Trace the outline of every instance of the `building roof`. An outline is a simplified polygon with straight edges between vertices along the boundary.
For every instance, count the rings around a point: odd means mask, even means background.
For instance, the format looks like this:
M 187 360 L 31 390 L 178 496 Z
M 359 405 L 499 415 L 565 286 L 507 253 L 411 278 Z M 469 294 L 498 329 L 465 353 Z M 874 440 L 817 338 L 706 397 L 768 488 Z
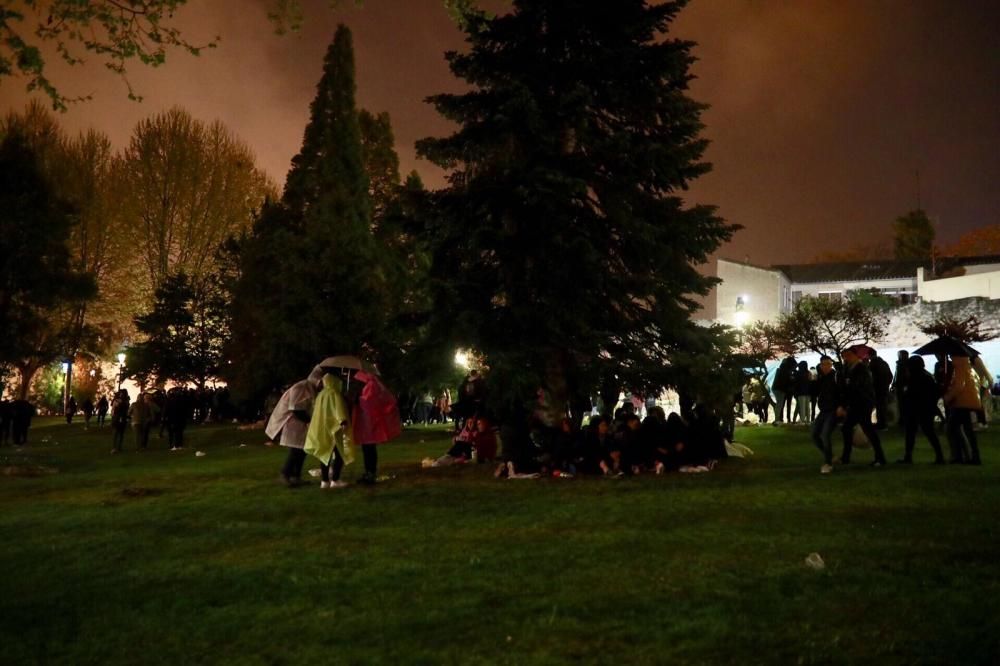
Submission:
M 923 268 L 929 272 L 932 266 L 931 260 L 874 260 L 810 264 L 797 264 L 775 265 L 771 269 L 782 271 L 792 283 L 801 284 L 828 282 L 847 282 L 915 278 L 918 268 Z M 1000 263 L 1000 254 L 974 257 L 938 257 L 935 262 L 935 267 L 938 274 L 960 266 Z

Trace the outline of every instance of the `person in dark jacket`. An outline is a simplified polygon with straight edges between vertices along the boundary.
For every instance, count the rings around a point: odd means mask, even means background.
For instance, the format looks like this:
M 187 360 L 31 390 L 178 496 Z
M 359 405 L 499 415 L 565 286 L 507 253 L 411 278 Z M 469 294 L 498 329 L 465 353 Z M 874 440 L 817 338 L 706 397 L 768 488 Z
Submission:
M 858 344 L 843 351 L 842 358 L 847 368 L 837 415 L 845 420 L 842 429 L 844 447 L 841 457 L 841 464 L 850 464 L 855 426 L 859 425 L 871 444 L 874 454 L 873 468 L 885 465 L 886 461 L 878 433 L 871 420 L 871 415 L 875 407 L 876 397 L 873 377 L 868 365 L 863 362 L 862 357 L 868 348 Z
M 89 429 L 89 424 L 95 410 L 94 405 L 89 397 L 85 398 L 81 406 L 81 410 L 83 414 L 85 421 L 85 429 Z
M 14 446 L 22 446 L 28 444 L 28 433 L 32 419 L 37 413 L 36 407 L 26 400 L 16 400 L 11 403 L 11 419 L 13 440 Z
M 793 380 L 793 384 L 795 400 L 795 411 L 793 415 L 792 421 L 797 421 L 804 425 L 810 423 L 810 386 L 812 378 L 808 365 L 806 361 L 800 361 L 797 366 Z
M 904 419 L 905 437 L 905 450 L 903 458 L 896 462 L 904 464 L 911 464 L 918 425 L 929 441 L 935 453 L 935 464 L 945 464 L 940 442 L 934 430 L 934 419 L 940 394 L 939 387 L 933 376 L 926 370 L 923 358 L 918 355 L 906 359 L 906 380 L 900 402 L 901 413 Z
M 775 411 L 775 425 L 785 422 L 786 406 L 791 404 L 791 399 L 794 393 L 794 376 L 796 365 L 794 357 L 787 357 L 781 363 L 776 371 L 772 386 L 776 404 Z
M 825 354 L 820 360 L 817 370 L 816 389 L 816 403 L 819 410 L 817 417 L 813 422 L 811 434 L 814 442 L 823 455 L 824 463 L 821 467 L 821 474 L 827 474 L 832 472 L 832 433 L 838 420 L 837 411 L 839 404 L 839 395 L 838 382 L 833 359 Z
M 71 424 L 76 412 L 78 408 L 78 404 L 74 397 L 70 396 L 67 402 L 66 406 L 65 415 L 67 424 Z
M 892 384 L 890 388 L 890 393 L 895 395 L 898 413 L 898 421 L 905 431 L 906 421 L 906 417 L 905 410 L 907 406 L 904 397 L 906 391 L 910 376 L 909 353 L 905 350 L 900 350 L 898 354 L 895 371 Z M 923 369 L 923 363 L 921 360 L 921 366 Z
M 893 374 L 889 365 L 885 360 L 878 356 L 876 350 L 871 350 L 869 360 L 869 366 L 872 373 L 875 395 L 876 427 L 881 430 L 886 429 L 887 425 L 888 395 L 893 381 Z
M 110 407 L 110 404 L 106 396 L 102 395 L 98 401 L 96 415 L 97 413 L 97 422 L 99 428 L 103 427 Z
M 13 418 L 13 407 L 10 401 L 0 399 L 0 446 L 7 444 L 10 437 Z

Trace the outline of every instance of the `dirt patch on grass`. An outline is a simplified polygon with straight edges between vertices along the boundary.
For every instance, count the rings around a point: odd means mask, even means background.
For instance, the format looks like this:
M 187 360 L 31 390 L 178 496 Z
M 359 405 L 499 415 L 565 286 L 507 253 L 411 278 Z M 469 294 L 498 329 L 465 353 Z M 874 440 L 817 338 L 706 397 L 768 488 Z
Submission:
M 165 490 L 158 488 L 127 487 L 121 490 L 122 496 L 129 499 L 139 499 L 147 497 L 155 497 L 164 494 Z
M 53 467 L 38 465 L 9 465 L 0 467 L 0 475 L 4 476 L 28 478 L 47 476 L 59 473 L 58 469 Z

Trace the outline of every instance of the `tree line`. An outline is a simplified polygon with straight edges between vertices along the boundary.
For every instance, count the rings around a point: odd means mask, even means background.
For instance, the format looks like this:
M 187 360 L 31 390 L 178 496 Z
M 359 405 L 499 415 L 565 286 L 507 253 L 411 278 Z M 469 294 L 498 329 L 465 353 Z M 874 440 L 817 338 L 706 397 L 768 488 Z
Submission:
M 328 48 L 304 137 L 280 195 L 264 181 L 254 184 L 252 160 L 237 159 L 243 179 L 208 178 L 219 165 L 207 155 L 180 162 L 165 155 L 158 135 L 142 123 L 121 159 L 135 159 L 122 176 L 133 191 L 115 200 L 111 215 L 125 217 L 123 236 L 140 242 L 125 246 L 143 307 L 132 320 L 137 334 L 126 364 L 128 373 L 147 380 L 225 378 L 237 395 L 250 399 L 303 376 L 317 360 L 334 353 L 354 353 L 376 363 L 389 382 L 406 387 L 452 371 L 455 349 L 469 349 L 489 368 L 491 408 L 509 416 L 527 412 L 542 389 L 547 404 L 583 406 L 598 391 L 609 405 L 622 387 L 649 394 L 671 385 L 705 401 L 727 401 L 731 387 L 720 376 L 739 372 L 731 329 L 695 325 L 696 300 L 716 282 L 695 269 L 739 228 L 720 219 L 713 207 L 686 201 L 688 184 L 708 171 L 700 116 L 705 107 L 688 96 L 693 43 L 669 37 L 669 29 L 684 3 L 513 2 L 511 13 L 493 17 L 474 11 L 462 12 L 468 48 L 445 58 L 468 92 L 436 95 L 427 100 L 457 127 L 451 135 L 421 140 L 417 153 L 449 171 L 446 187 L 427 192 L 416 174 L 401 179 L 388 116 L 356 108 L 352 36 L 342 25 Z M 196 134 L 213 146 L 238 145 L 174 110 L 149 122 L 167 136 Z M 97 277 L 97 301 L 108 279 Z M 64 247 L 78 252 L 71 237 Z

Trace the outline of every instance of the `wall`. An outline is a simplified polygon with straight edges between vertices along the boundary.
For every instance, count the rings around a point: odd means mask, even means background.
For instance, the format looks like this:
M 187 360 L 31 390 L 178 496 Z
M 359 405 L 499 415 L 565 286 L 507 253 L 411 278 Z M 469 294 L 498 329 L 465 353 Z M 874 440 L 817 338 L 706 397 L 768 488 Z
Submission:
M 975 297 L 994 299 L 1000 298 L 1000 271 L 982 272 L 957 277 L 928 280 L 924 279 L 924 269 L 918 269 L 917 282 L 918 294 L 924 302 L 940 302 Z
M 718 286 L 716 292 L 716 321 L 731 326 L 738 326 L 742 323 L 751 323 L 758 320 L 774 321 L 783 311 L 787 311 L 791 295 L 790 284 L 780 271 L 771 270 L 737 262 L 719 259 L 717 263 L 717 276 L 723 281 Z M 742 314 L 738 315 L 737 300 L 741 296 L 744 300 Z M 783 294 L 786 294 L 787 303 L 783 306 Z

